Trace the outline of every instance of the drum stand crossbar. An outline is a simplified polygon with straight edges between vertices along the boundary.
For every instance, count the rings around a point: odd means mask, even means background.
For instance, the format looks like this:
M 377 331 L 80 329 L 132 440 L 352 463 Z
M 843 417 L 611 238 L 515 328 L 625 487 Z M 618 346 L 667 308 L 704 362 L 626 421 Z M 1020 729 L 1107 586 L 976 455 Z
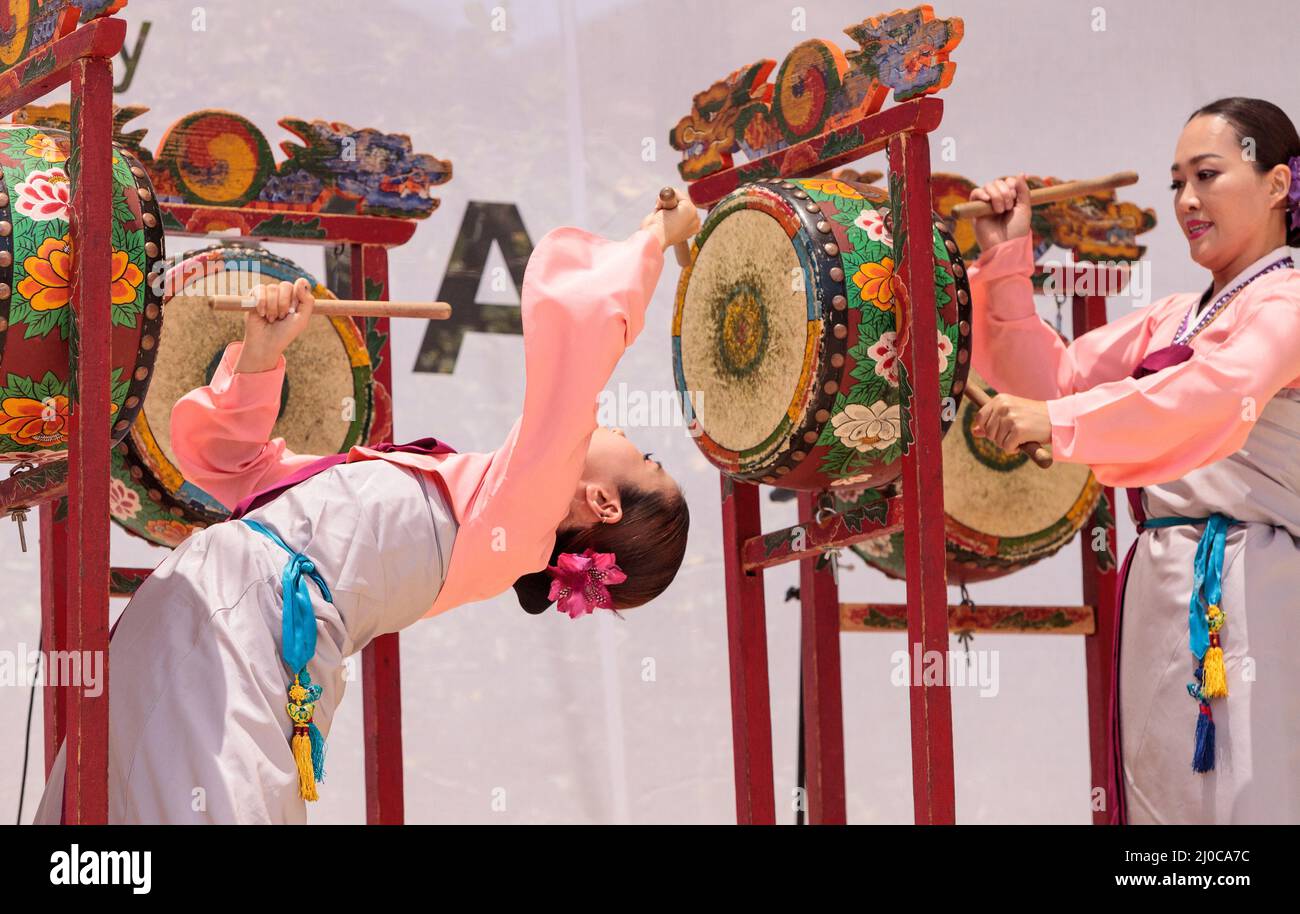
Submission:
M 798 492 L 798 525 L 765 534 L 760 527 L 759 486 L 720 473 L 737 812 L 738 822 L 748 824 L 776 822 L 763 569 L 791 561 L 800 561 L 802 736 L 807 775 L 805 800 L 809 823 L 844 824 L 846 815 L 839 634 L 855 627 L 841 622 L 855 607 L 840 604 L 834 571 L 818 557 L 840 547 L 905 530 L 907 656 L 948 655 L 951 611 L 947 591 L 945 525 L 942 458 L 938 360 L 934 345 L 914 346 L 915 341 L 936 338 L 928 135 L 941 121 L 942 101 L 926 96 L 862 118 L 835 131 L 840 139 L 853 131 L 854 143 L 840 142 L 835 153 L 795 167 L 781 178 L 807 177 L 883 149 L 888 153 L 891 193 L 898 194 L 908 238 L 898 272 L 909 293 L 904 299 L 909 332 L 900 359 L 912 383 L 913 442 L 902 458 L 901 493 L 845 514 L 820 506 L 824 493 Z M 950 824 L 955 822 L 951 695 L 947 681 L 936 684 L 914 676 L 909 687 L 915 823 Z M 1106 784 L 1109 684 L 1111 680 L 1115 573 L 1112 563 L 1099 562 L 1091 536 L 1081 537 L 1084 606 L 1052 607 L 1096 620 L 1077 629 L 1087 633 L 1087 693 L 1093 797 Z M 705 206 L 774 163 L 762 160 L 716 172 L 691 187 L 692 198 Z M 1105 298 L 1078 295 L 1073 301 L 1076 335 L 1105 322 Z M 1103 524 L 1110 555 L 1115 549 L 1115 526 Z M 1094 800 L 1094 823 L 1106 821 L 1105 803 Z M 1114 491 L 1102 492 L 1113 517 Z M 765 158 L 785 157 L 789 149 Z

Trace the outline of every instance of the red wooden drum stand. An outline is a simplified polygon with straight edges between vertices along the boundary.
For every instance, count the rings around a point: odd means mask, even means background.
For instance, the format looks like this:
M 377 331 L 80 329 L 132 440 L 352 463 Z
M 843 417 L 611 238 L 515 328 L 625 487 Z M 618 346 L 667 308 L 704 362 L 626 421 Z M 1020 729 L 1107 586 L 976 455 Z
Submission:
M 809 290 L 807 350 L 806 360 L 828 352 L 830 361 L 784 375 L 823 383 L 798 388 L 786 411 L 754 410 L 779 422 L 725 421 L 715 435 L 701 414 L 701 451 L 719 467 L 738 823 L 775 823 L 775 812 L 763 568 L 800 561 L 801 685 L 808 821 L 843 824 L 846 812 L 839 634 L 861 629 L 859 607 L 840 603 L 833 568 L 821 558 L 832 550 L 904 531 L 906 605 L 871 609 L 907 628 L 908 656 L 947 655 L 950 629 L 996 627 L 998 615 L 1061 611 L 1087 639 L 1087 688 L 1093 785 L 1106 785 L 1107 716 L 1114 630 L 1114 492 L 1106 489 L 1082 541 L 1083 605 L 1067 607 L 984 607 L 978 619 L 948 603 L 942 441 L 941 381 L 960 391 L 946 358 L 956 344 L 959 363 L 969 357 L 967 328 L 946 346 L 941 335 L 961 318 L 935 290 L 941 275 L 965 276 L 955 252 L 972 233 L 959 225 L 952 237 L 936 238 L 931 209 L 944 215 L 970 192 L 958 176 L 931 174 L 929 137 L 940 125 L 944 104 L 933 95 L 953 80 L 951 54 L 965 31 L 960 18 L 940 19 L 925 5 L 874 17 L 843 30 L 860 45 L 852 52 L 816 38 L 799 43 L 780 64 L 767 58 L 737 69 L 694 97 L 693 108 L 669 134 L 695 204 L 729 214 L 740 188 L 758 200 L 795 197 L 812 216 L 787 231 L 797 240 L 820 231 L 816 244 L 800 248 L 804 265 L 821 255 L 859 255 L 827 273 L 807 269 L 792 298 L 775 283 L 751 278 L 767 254 L 737 246 L 730 289 L 716 258 L 700 267 L 710 241 L 697 239 L 679 294 L 673 327 L 678 391 L 688 396 L 695 387 L 691 375 L 750 394 L 767 377 L 753 370 L 773 325 L 766 304 L 802 308 L 802 292 Z M 951 697 L 948 681 L 913 675 L 909 687 L 915 823 L 946 824 L 955 822 Z M 823 457 L 835 436 L 817 435 L 815 423 L 861 418 L 863 443 L 898 474 L 879 498 L 839 511 L 827 490 L 856 482 L 852 461 L 828 460 L 815 469 L 840 479 L 814 480 L 806 462 Z M 890 217 L 881 231 L 881 212 L 854 217 L 856 191 L 836 182 L 834 169 L 879 151 L 888 152 Z M 1035 232 L 1074 252 L 1134 259 L 1141 250 L 1130 244 L 1122 252 L 1087 246 L 1098 216 L 1062 214 L 1060 229 L 1036 209 Z M 765 534 L 760 525 L 759 484 L 780 482 L 783 473 L 798 492 L 799 524 Z M 858 385 L 871 385 L 861 399 L 834 340 L 853 342 L 879 314 L 863 304 L 869 296 L 898 323 L 874 346 L 849 349 Z M 1074 332 L 1078 335 L 1106 321 L 1103 296 L 1074 297 Z M 694 332 L 720 352 L 716 378 L 700 370 L 710 350 L 686 332 L 691 314 Z M 719 294 L 689 292 L 694 269 L 723 289 Z M 880 292 L 881 265 L 907 292 L 894 297 Z M 877 430 L 890 410 L 902 414 L 898 436 Z M 855 269 L 860 290 L 849 290 L 847 320 L 842 282 Z M 884 393 L 875 374 L 910 382 Z M 1150 227 L 1144 214 L 1126 223 L 1129 236 Z M 771 229 L 750 218 L 755 240 Z M 1105 821 L 1104 803 L 1094 803 L 1094 822 Z M 891 89 L 897 105 L 881 110 Z M 700 236 L 720 221 L 711 214 Z M 824 395 L 846 396 L 830 407 Z

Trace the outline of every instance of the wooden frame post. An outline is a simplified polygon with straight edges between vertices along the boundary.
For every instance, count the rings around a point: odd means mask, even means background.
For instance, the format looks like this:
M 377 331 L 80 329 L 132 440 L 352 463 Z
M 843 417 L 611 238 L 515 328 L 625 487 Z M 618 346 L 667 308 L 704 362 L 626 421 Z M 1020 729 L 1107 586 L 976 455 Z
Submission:
M 908 616 L 908 665 L 911 673 L 910 694 L 915 824 L 954 824 L 955 816 L 951 699 L 947 670 L 949 636 L 943 487 L 932 482 L 943 479 L 941 410 L 939 382 L 929 150 L 927 135 L 907 132 L 892 138 L 889 144 L 891 185 L 902 184 L 894 202 L 908 234 L 899 273 L 906 287 L 907 339 L 900 358 L 911 387 L 914 440 L 901 459 Z M 918 669 L 933 652 L 940 653 L 944 672 L 942 684 L 929 684 Z
M 402 739 L 401 686 L 399 633 L 388 633 L 375 638 L 363 649 L 362 656 L 366 815 L 368 824 L 404 824 L 404 781 Z M 352 298 L 359 300 L 389 298 L 387 249 L 379 245 L 351 244 L 351 270 Z M 375 329 L 385 336 L 381 362 L 373 370 L 374 378 L 392 392 L 392 373 L 390 349 L 387 342 L 390 319 L 384 316 L 375 320 Z M 390 438 L 396 441 L 396 428 Z M 365 319 L 356 319 L 364 326 Z
M 70 233 L 75 256 L 71 305 L 75 313 L 70 357 L 76 392 L 71 401 L 68 489 L 68 539 L 77 546 L 68 552 L 68 647 L 77 658 L 84 682 L 87 663 L 103 671 L 96 698 L 89 697 L 82 683 L 65 683 L 66 722 L 69 745 L 64 785 L 65 814 L 67 823 L 108 822 L 109 626 L 109 547 L 110 335 L 109 312 L 112 250 L 110 236 L 102 227 L 112 224 L 112 61 L 101 57 L 77 60 L 72 67 L 72 143 L 76 164 L 71 170 Z
M 1111 805 L 1116 799 L 1107 795 L 1110 741 L 1109 726 L 1109 706 L 1117 658 L 1112 656 L 1117 620 L 1117 594 L 1118 572 L 1113 561 L 1104 569 L 1099 551 L 1093 546 L 1097 520 L 1094 513 L 1094 522 L 1082 530 L 1080 536 L 1083 603 L 1094 607 L 1096 629 L 1085 641 L 1085 654 L 1092 818 L 1094 825 L 1108 825 Z M 1101 296 L 1076 296 L 1073 300 L 1073 336 L 1076 340 L 1084 333 L 1107 322 L 1106 299 Z M 1112 487 L 1103 487 L 1102 494 L 1111 518 L 1118 519 L 1116 493 Z M 1116 524 L 1111 523 L 1106 531 L 1106 546 L 1112 559 L 1118 555 Z
M 775 824 L 773 765 L 765 603 L 762 569 L 749 572 L 742 567 L 742 548 L 747 539 L 761 535 L 758 485 L 736 482 L 729 477 L 721 476 L 723 528 L 723 562 L 726 590 L 737 815 L 738 824 Z
M 845 774 L 840 649 L 840 612 L 838 584 L 830 563 L 818 568 L 820 558 L 805 558 L 799 561 L 800 576 L 802 688 L 804 712 L 804 750 L 806 762 L 806 806 L 809 824 L 846 824 Z M 816 518 L 816 495 L 801 491 L 797 496 L 800 524 L 811 524 Z

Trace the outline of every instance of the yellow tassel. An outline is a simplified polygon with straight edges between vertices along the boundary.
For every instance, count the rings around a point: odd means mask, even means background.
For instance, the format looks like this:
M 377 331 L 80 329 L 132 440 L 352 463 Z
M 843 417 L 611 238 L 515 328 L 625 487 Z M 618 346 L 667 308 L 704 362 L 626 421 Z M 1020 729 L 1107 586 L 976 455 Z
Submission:
M 1204 659 L 1204 669 L 1203 694 L 1208 698 L 1228 696 L 1222 648 L 1215 646 L 1207 649 Z
M 300 797 L 308 801 L 316 801 L 318 797 L 314 776 L 314 770 L 312 760 L 311 742 L 308 728 L 304 726 L 296 726 L 292 740 L 292 748 L 295 761 L 298 769 Z
M 299 794 L 302 799 L 315 802 L 318 798 L 314 773 L 310 728 L 314 712 L 314 702 L 306 700 L 310 697 L 309 690 L 302 686 L 299 678 L 296 674 L 288 692 L 290 700 L 286 705 L 286 711 L 293 724 L 293 734 L 291 740 L 291 748 L 299 776 Z

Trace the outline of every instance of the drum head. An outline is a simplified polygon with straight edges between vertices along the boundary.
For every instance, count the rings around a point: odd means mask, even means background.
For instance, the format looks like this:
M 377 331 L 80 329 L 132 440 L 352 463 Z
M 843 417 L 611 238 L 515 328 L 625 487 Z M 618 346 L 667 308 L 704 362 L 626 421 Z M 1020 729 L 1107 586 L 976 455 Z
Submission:
M 757 461 L 772 451 L 780 440 L 776 432 L 788 432 L 792 414 L 796 415 L 807 402 L 810 349 L 814 353 L 821 326 L 817 305 L 803 281 L 803 264 L 808 258 L 782 224 L 761 209 L 741 207 L 719 222 L 695 260 L 681 313 L 681 368 L 700 404 L 710 438 L 724 448 Z
M 144 511 L 128 516 L 113 515 L 130 530 L 157 542 L 173 546 L 194 528 L 225 519 L 229 509 L 183 476 L 172 449 L 170 415 L 175 402 L 191 390 L 210 384 L 227 344 L 244 336 L 244 315 L 210 310 L 207 305 L 172 299 L 178 295 L 245 294 L 256 284 L 308 278 L 317 299 L 336 297 L 295 264 L 257 248 L 218 246 L 187 254 L 167 274 L 164 304 L 167 321 L 148 398 L 128 437 L 123 483 L 142 491 Z M 286 365 L 279 415 L 269 437 L 284 438 L 289 453 L 322 455 L 340 453 L 366 441 L 372 413 L 370 359 L 363 334 L 351 317 L 314 319 L 285 352 Z
M 1082 523 L 1079 513 L 1091 514 L 1097 496 L 1096 486 L 1089 486 L 1093 475 L 1085 464 L 1054 462 L 1048 470 L 1040 467 L 1021 451 L 1010 455 L 985 438 L 976 438 L 970 430 L 978 409 L 971 401 L 964 402 L 959 419 L 960 432 L 947 436 L 943 442 L 945 507 L 948 515 L 958 526 L 967 530 L 973 545 L 996 537 L 1006 550 L 1012 542 L 1044 539 L 1068 517 Z M 996 394 L 973 369 L 967 384 L 978 384 L 992 396 Z

